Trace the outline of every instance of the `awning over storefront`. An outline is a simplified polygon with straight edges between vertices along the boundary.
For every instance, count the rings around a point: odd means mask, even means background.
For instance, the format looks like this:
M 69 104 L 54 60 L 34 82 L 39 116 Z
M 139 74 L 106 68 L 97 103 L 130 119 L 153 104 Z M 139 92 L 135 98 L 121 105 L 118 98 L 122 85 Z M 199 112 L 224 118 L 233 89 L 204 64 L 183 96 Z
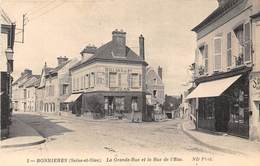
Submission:
M 235 76 L 227 78 L 223 78 L 223 79 L 206 82 L 200 83 L 186 98 L 186 99 L 197 98 L 211 97 L 215 97 L 219 96 L 227 89 L 237 80 L 242 76 L 240 75 L 236 75 L 238 76 Z
M 69 103 L 74 102 L 83 94 L 80 93 L 78 94 L 73 94 L 68 97 L 64 102 L 65 103 Z

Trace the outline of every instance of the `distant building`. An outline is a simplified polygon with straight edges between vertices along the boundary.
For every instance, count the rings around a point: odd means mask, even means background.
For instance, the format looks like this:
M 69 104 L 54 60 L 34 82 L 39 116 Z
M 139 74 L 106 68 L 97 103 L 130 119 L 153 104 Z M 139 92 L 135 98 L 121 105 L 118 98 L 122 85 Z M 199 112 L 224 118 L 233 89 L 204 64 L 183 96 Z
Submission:
M 71 78 L 69 72 L 69 68 L 76 64 L 79 61 L 75 58 L 70 60 L 66 57 L 58 57 L 57 60 L 58 64 L 57 67 L 53 68 L 47 67 L 47 64 L 45 64 L 42 70 L 41 77 L 39 84 L 36 91 L 36 100 L 37 110 L 44 112 L 51 112 L 56 113 L 60 111 L 65 111 L 66 107 L 64 103 L 65 99 L 71 94 Z
M 192 107 L 196 113 L 196 123 L 197 127 L 213 131 L 224 132 L 241 137 L 253 140 L 260 140 L 260 59 L 260 25 L 260 0 L 218 0 L 219 4 L 218 8 L 199 24 L 192 29 L 197 35 L 197 43 L 196 58 L 194 66 L 194 74 L 193 78 L 194 90 L 185 98 L 190 99 Z
M 22 72 L 20 77 L 12 84 L 12 91 L 13 89 L 12 98 L 13 110 L 16 111 L 24 111 L 22 112 L 31 111 L 35 111 L 35 106 L 32 107 L 33 104 L 34 106 L 35 100 L 35 93 L 32 87 L 35 83 L 39 81 L 40 76 L 38 75 L 33 75 L 31 70 L 29 69 L 25 69 L 24 72 Z
M 155 120 L 155 121 L 164 119 L 164 113 L 162 108 L 165 100 L 164 89 L 164 84 L 162 78 L 162 69 L 159 65 L 158 70 L 153 69 L 152 67 L 148 67 L 147 69 L 146 76 L 146 84 L 147 92 L 151 97 L 150 101 L 151 100 L 149 104 L 153 106 L 153 120 Z
M 141 34 L 139 38 L 140 50 L 139 56 L 126 45 L 126 32 L 116 30 L 112 32 L 112 40 L 98 48 L 91 46 L 86 47 L 81 53 L 82 55 L 82 60 L 71 69 L 72 83 L 72 95 L 68 98 L 66 102 L 71 103 L 70 105 L 73 111 L 78 114 L 82 114 L 85 113 L 92 116 L 124 116 L 135 121 L 142 121 L 145 117 L 146 113 L 145 104 L 145 96 L 146 92 L 145 83 L 146 68 L 147 64 L 144 58 L 144 38 Z
M 13 61 L 14 47 L 15 29 L 15 25 L 1 7 L 0 9 L 0 31 L 1 29 L 0 36 L 0 116 L 1 120 L 0 127 L 0 133 L 1 139 L 2 139 L 8 136 L 9 130 L 9 125 L 11 124 L 11 120 L 10 117 L 12 108 L 11 107 L 11 85 L 12 79 L 11 74 L 13 71 Z

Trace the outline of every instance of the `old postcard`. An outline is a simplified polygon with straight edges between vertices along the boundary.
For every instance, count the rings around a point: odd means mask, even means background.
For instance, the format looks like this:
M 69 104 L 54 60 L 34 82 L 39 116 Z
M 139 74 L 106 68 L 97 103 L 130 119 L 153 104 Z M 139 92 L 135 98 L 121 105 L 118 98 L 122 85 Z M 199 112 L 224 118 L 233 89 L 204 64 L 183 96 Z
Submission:
M 91 166 L 106 165 L 127 165 L 213 166 L 217 165 L 260 166 L 260 0 L 0 0 L 0 93 L 1 131 L 0 166 L 26 166 L 87 165 Z

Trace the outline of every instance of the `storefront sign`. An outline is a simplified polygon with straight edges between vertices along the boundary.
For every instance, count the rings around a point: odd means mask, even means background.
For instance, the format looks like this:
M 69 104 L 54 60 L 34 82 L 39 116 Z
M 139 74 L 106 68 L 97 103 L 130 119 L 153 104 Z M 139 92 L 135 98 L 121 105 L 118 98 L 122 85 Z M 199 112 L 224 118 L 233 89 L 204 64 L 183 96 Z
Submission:
M 133 71 L 131 70 L 133 69 L 120 68 L 116 67 L 114 68 L 110 67 L 112 68 L 105 68 L 105 71 L 112 72 L 116 72 L 125 73 Z
M 250 85 L 251 89 L 251 93 L 252 97 L 253 100 L 257 100 L 260 99 L 260 72 L 254 72 L 256 73 L 252 73 L 251 76 L 250 82 L 251 86 Z

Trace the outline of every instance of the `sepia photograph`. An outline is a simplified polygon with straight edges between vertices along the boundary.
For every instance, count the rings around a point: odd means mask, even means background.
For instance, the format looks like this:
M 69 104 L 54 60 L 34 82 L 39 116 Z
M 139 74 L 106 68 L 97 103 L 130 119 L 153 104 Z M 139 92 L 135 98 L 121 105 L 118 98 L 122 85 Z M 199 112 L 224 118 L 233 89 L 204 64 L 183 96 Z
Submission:
M 260 0 L 0 0 L 0 134 L 0 166 L 58 166 L 62 165 L 83 166 L 134 166 L 138 165 L 157 166 L 226 166 L 260 166 Z

